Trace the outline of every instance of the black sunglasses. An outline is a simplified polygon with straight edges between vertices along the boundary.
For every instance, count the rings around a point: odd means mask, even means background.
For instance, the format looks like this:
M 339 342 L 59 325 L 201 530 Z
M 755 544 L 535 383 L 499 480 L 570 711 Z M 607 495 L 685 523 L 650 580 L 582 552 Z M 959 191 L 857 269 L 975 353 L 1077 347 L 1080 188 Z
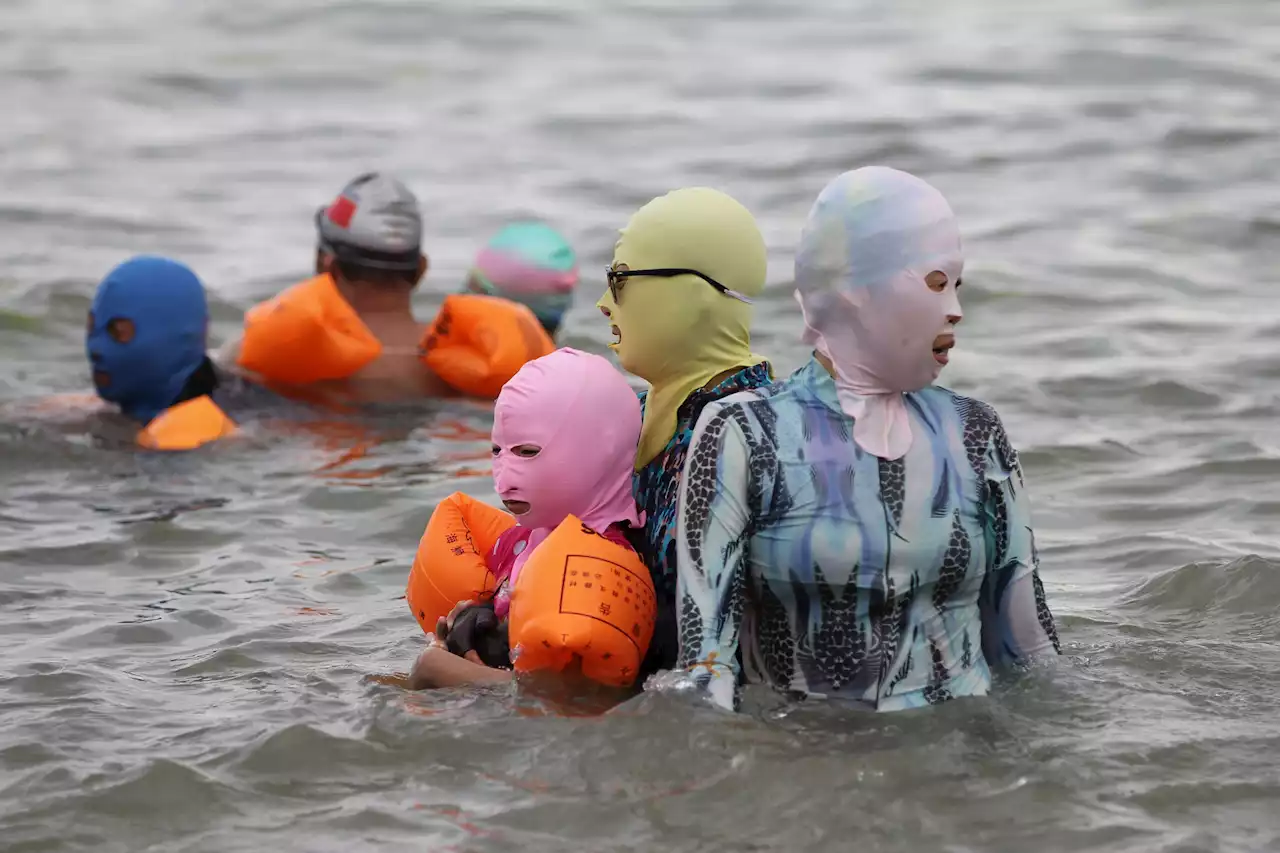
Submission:
M 673 268 L 647 269 L 635 270 L 619 270 L 607 266 L 606 272 L 609 289 L 615 303 L 618 303 L 625 279 L 640 276 L 668 278 L 684 275 L 693 275 L 703 280 L 720 293 L 747 304 L 752 304 L 752 300 L 744 294 L 726 287 L 709 276 L 693 269 Z

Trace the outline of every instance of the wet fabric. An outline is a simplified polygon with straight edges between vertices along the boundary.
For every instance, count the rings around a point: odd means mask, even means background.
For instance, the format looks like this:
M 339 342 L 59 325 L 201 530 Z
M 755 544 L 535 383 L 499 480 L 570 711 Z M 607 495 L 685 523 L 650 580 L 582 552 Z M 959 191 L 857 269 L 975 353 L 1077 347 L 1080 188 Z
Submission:
M 711 388 L 695 390 L 678 410 L 676 430 L 657 456 L 634 474 L 634 497 L 645 519 L 643 527 L 633 539 L 643 560 L 650 570 L 658 602 L 658 616 L 645 672 L 673 668 L 676 660 L 676 533 L 680 479 L 694 426 L 702 410 L 708 403 L 740 391 L 766 386 L 773 381 L 770 366 L 763 362 L 734 373 Z
M 680 479 L 695 424 L 704 407 L 709 403 L 740 391 L 766 386 L 772 382 L 770 367 L 765 361 L 732 374 L 710 389 L 699 389 L 693 392 L 679 409 L 676 430 L 657 456 L 634 474 L 634 494 L 637 505 L 645 517 L 643 542 L 640 550 L 646 564 L 650 567 L 659 597 L 674 600 L 677 562 L 675 543 Z M 641 395 L 641 406 L 647 405 L 647 395 Z
M 734 707 L 739 680 L 768 684 L 782 691 L 851 700 L 882 711 L 909 708 L 989 692 L 992 667 L 1058 652 L 1058 637 L 1038 573 L 1038 559 L 1021 466 L 996 412 L 986 404 L 935 386 L 903 395 L 916 440 L 900 460 L 881 459 L 859 447 L 832 376 L 814 359 L 788 380 L 706 405 L 695 430 L 683 477 L 677 538 L 680 666 L 689 668 L 722 706 Z
M 204 287 L 193 271 L 177 261 L 155 256 L 138 256 L 116 266 L 99 284 L 89 312 L 86 347 L 96 390 L 101 398 L 117 405 L 126 416 L 144 424 L 178 401 L 188 380 L 206 361 L 208 311 Z

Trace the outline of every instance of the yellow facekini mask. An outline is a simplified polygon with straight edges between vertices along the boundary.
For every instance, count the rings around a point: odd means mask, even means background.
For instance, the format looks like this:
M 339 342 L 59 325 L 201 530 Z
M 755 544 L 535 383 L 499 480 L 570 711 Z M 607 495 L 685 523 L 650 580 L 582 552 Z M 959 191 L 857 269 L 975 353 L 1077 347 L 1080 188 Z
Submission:
M 675 434 L 678 410 L 691 393 L 721 373 L 754 365 L 766 360 L 750 351 L 750 328 L 754 311 L 750 301 L 762 293 L 767 272 L 766 247 L 751 212 L 726 194 L 707 188 L 686 188 L 658 197 L 637 211 L 623 230 L 615 248 L 613 270 L 624 273 L 598 302 L 619 334 L 611 346 L 624 369 L 650 383 L 636 463 L 637 470 L 655 458 Z M 676 274 L 675 270 L 689 270 L 700 274 Z M 649 275 L 636 274 L 648 270 L 657 272 Z

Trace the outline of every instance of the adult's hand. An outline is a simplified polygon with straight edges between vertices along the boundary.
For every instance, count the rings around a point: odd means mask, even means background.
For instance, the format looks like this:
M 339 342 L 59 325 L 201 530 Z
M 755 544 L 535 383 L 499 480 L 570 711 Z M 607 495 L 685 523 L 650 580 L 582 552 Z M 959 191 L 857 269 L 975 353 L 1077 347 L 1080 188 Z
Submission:
M 408 689 L 417 690 L 472 685 L 508 683 L 513 676 L 510 672 L 491 668 L 469 658 L 465 659 L 452 654 L 442 645 L 433 642 L 418 658 L 408 680 Z

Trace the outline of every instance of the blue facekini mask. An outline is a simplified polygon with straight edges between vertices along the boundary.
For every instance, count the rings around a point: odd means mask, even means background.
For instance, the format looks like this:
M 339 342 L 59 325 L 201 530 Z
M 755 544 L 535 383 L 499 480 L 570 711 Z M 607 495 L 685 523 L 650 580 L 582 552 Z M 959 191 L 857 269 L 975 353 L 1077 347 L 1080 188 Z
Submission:
M 186 382 L 206 357 L 208 312 L 204 288 L 194 272 L 182 264 L 162 257 L 138 256 L 115 267 L 98 286 L 89 317 L 86 347 L 98 396 L 119 406 L 124 414 L 145 424 L 173 404 L 181 393 Z

